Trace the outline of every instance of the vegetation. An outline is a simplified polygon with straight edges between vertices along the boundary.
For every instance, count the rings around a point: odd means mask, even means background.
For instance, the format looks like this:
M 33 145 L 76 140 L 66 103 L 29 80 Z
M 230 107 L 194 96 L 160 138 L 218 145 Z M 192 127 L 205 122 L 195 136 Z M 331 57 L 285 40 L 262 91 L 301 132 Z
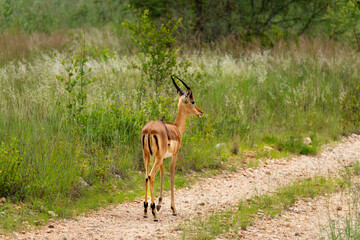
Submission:
M 137 21 L 133 22 L 126 20 L 123 22 L 123 26 L 131 31 L 133 36 L 132 40 L 137 48 L 138 52 L 140 53 L 137 57 L 136 61 L 133 63 L 134 67 L 140 69 L 143 84 L 153 81 L 153 85 L 155 91 L 158 91 L 165 86 L 169 87 L 168 78 L 178 68 L 181 68 L 183 74 L 190 65 L 188 61 L 177 63 L 178 57 L 178 48 L 175 47 L 175 41 L 176 39 L 173 35 L 178 28 L 181 18 L 172 26 L 170 21 L 165 25 L 161 24 L 158 28 L 154 23 L 149 20 L 149 11 L 139 12 L 135 10 Z
M 146 6 L 139 1 L 129 1 L 137 8 L 151 9 L 132 11 L 124 4 L 114 0 L 100 1 L 24 1 L 0 0 L 0 197 L 7 198 L 7 204 L 0 206 L 0 229 L 11 229 L 22 225 L 23 220 L 50 217 L 49 210 L 61 217 L 67 217 L 76 212 L 117 201 L 123 201 L 139 195 L 142 188 L 143 176 L 142 154 L 139 134 L 142 127 L 149 120 L 159 119 L 165 114 L 168 122 L 174 121 L 177 106 L 176 91 L 170 84 L 169 74 L 177 73 L 192 87 L 197 103 L 206 113 L 202 119 L 188 118 L 177 168 L 178 186 L 185 184 L 184 174 L 205 169 L 220 169 L 226 166 L 227 158 L 232 154 L 242 156 L 245 149 L 256 149 L 266 156 L 286 154 L 315 154 L 323 143 L 336 140 L 340 135 L 355 131 L 359 128 L 359 56 L 357 51 L 325 34 L 332 19 L 324 20 L 327 5 L 325 1 L 245 1 L 243 5 L 234 1 L 180 1 L 177 6 L 173 1 L 148 1 Z M 310 27 L 319 35 L 304 35 Z M 24 204 L 20 214 L 12 205 Z M 338 11 L 335 4 L 331 2 L 330 11 Z M 221 150 L 214 148 L 218 144 L 226 146 Z M 303 142 L 306 137 L 311 137 L 311 143 Z M 219 16 L 223 10 L 229 14 Z
M 329 222 L 328 226 L 322 227 L 322 231 L 321 238 L 332 239 L 332 240 L 339 239 L 341 240 L 346 239 L 359 239 L 360 235 L 360 216 L 359 189 L 355 181 L 347 181 L 350 188 L 351 199 L 348 203 L 349 209 L 350 209 L 346 215 L 344 220 L 340 221 L 329 216 Z M 352 169 L 345 174 L 345 176 L 349 176 L 349 172 L 352 174 L 359 176 L 360 172 L 360 163 L 357 161 Z
M 182 226 L 183 232 L 182 239 L 212 239 L 216 236 L 226 234 L 226 238 L 236 238 L 237 234 L 240 229 L 245 229 L 252 224 L 255 218 L 264 217 L 274 218 L 293 205 L 299 198 L 304 199 L 323 195 L 327 193 L 331 193 L 344 188 L 350 188 L 353 181 L 352 179 L 354 172 L 358 171 L 358 161 L 354 169 L 346 169 L 346 173 L 343 178 L 334 178 L 316 177 L 303 180 L 278 189 L 274 193 L 255 196 L 248 200 L 241 200 L 235 209 L 227 209 L 213 213 L 205 219 L 196 219 Z M 330 223 L 328 234 L 329 239 L 340 239 L 337 237 L 348 236 L 343 239 L 357 239 L 359 227 L 358 226 L 358 209 L 355 214 L 350 214 L 346 221 L 344 232 L 339 228 L 335 228 L 334 221 L 329 221 Z
M 304 180 L 279 189 L 275 193 L 252 197 L 249 201 L 241 200 L 236 209 L 228 209 L 218 212 L 212 213 L 206 220 L 194 220 L 183 226 L 183 239 L 212 239 L 217 236 L 222 234 L 229 233 L 231 238 L 235 237 L 240 229 L 245 229 L 252 224 L 255 218 L 259 217 L 268 217 L 273 218 L 294 204 L 298 198 L 311 198 L 338 190 L 342 187 L 344 183 L 341 179 L 328 179 L 321 177 L 315 177 L 317 178 Z
M 333 24 L 331 25 L 332 29 L 332 34 L 336 35 L 340 34 L 344 36 L 345 38 L 350 39 L 350 42 L 357 47 L 358 50 L 360 50 L 360 2 L 353 0 L 337 0 L 334 9 L 329 10 L 328 18 L 332 19 Z

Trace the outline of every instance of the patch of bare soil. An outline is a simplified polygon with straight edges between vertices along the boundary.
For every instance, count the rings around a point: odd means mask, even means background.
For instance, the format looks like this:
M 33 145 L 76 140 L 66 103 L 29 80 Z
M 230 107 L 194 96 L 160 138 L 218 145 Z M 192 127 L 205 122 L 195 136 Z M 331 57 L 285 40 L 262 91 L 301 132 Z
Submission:
M 161 210 L 158 217 L 160 222 L 154 222 L 151 215 L 146 219 L 142 218 L 143 210 L 143 199 L 136 201 L 119 204 L 113 208 L 103 209 L 81 217 L 76 220 L 65 220 L 52 223 L 53 229 L 46 226 L 39 230 L 18 235 L 17 239 L 119 239 L 175 239 L 180 238 L 181 234 L 177 226 L 182 223 L 199 216 L 205 216 L 212 211 L 237 204 L 241 198 L 246 198 L 274 190 L 281 186 L 297 180 L 318 175 L 325 175 L 338 173 L 339 169 L 351 164 L 360 159 L 360 136 L 352 135 L 335 147 L 327 147 L 322 153 L 315 156 L 303 156 L 292 158 L 267 160 L 265 164 L 255 169 L 241 169 L 234 173 L 226 173 L 202 180 L 198 182 L 188 189 L 180 189 L 175 191 L 175 198 L 178 216 L 173 217 L 170 208 L 170 198 L 169 193 L 165 194 Z M 296 230 L 300 233 L 305 231 Z

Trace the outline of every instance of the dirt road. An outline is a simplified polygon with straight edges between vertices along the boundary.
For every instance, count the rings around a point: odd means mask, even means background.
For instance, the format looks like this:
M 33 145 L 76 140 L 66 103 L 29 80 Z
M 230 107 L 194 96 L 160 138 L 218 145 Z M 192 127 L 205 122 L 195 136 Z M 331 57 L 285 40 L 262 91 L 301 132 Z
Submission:
M 337 173 L 339 169 L 360 159 L 360 136 L 352 135 L 334 147 L 325 147 L 324 151 L 316 156 L 302 156 L 284 159 L 268 160 L 266 165 L 262 165 L 255 169 L 242 169 L 232 173 L 226 173 L 202 180 L 198 182 L 188 189 L 180 189 L 175 191 L 176 206 L 178 211 L 178 216 L 171 216 L 169 193 L 166 193 L 159 216 L 159 222 L 153 222 L 151 214 L 147 219 L 142 218 L 143 210 L 143 200 L 119 204 L 115 207 L 94 212 L 85 217 L 80 217 L 76 220 L 64 220 L 53 223 L 54 229 L 46 226 L 39 230 L 18 235 L 17 239 L 104 239 L 180 239 L 181 233 L 176 227 L 183 222 L 199 216 L 205 216 L 211 211 L 232 205 L 237 204 L 241 198 L 245 198 L 270 191 L 296 180 L 317 175 L 325 175 Z

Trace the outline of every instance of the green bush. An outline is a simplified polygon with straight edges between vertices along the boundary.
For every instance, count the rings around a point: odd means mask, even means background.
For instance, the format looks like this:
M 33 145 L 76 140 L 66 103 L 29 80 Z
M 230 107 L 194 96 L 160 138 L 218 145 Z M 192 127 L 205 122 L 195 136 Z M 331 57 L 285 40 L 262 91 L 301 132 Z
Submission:
M 356 129 L 359 125 L 360 127 L 360 84 L 356 82 L 355 83 L 350 85 L 353 87 L 349 87 L 349 88 L 345 95 L 341 104 L 342 110 L 342 119 L 344 126 L 345 129 L 349 128 Z
M 155 88 L 156 92 L 165 86 L 170 84 L 169 77 L 175 70 L 185 72 L 190 65 L 190 61 L 179 61 L 178 56 L 178 52 L 179 48 L 175 46 L 176 38 L 173 36 L 178 28 L 181 21 L 181 18 L 174 24 L 170 21 L 166 24 L 157 25 L 149 19 L 149 10 L 139 11 L 134 9 L 136 20 L 133 22 L 126 20 L 121 24 L 126 28 L 132 32 L 132 39 L 139 53 L 137 57 L 137 61 L 133 63 L 133 67 L 140 69 L 142 72 L 142 78 L 145 83 L 151 83 L 149 84 Z
M 29 182 L 31 182 L 34 175 L 34 170 L 30 164 L 25 161 L 20 153 L 19 146 L 19 141 L 14 137 L 8 145 L 1 141 L 0 148 L 0 196 L 11 196 L 15 194 L 21 198 L 24 197 L 24 189 Z

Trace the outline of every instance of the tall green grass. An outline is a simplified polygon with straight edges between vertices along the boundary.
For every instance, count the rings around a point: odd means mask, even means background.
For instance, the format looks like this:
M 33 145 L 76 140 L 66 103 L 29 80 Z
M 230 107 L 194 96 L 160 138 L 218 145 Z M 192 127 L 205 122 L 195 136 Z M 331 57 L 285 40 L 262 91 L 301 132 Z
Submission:
M 90 76 L 99 80 L 87 85 L 87 107 L 76 120 L 69 117 L 66 107 L 67 95 L 63 85 L 55 76 L 66 73 L 59 60 L 71 58 L 64 52 L 41 53 L 28 60 L 24 59 L 6 63 L 0 67 L 0 194 L 15 202 L 20 200 L 34 204 L 38 201 L 44 201 L 53 206 L 81 200 L 91 192 L 95 194 L 112 192 L 115 186 L 123 191 L 134 189 L 136 184 L 141 184 L 143 163 L 139 133 L 146 121 L 160 119 L 165 113 L 167 122 L 175 121 L 177 101 L 175 89 L 166 90 L 155 99 L 151 89 L 140 90 L 140 72 L 128 66 L 133 58 L 99 49 L 84 66 L 93 68 Z M 186 172 L 208 168 L 220 168 L 226 159 L 215 147 L 218 143 L 240 144 L 244 148 L 264 144 L 270 145 L 277 150 L 302 154 L 312 154 L 317 152 L 321 144 L 336 139 L 339 135 L 356 129 L 357 123 L 344 123 L 344 98 L 358 83 L 359 67 L 358 53 L 348 49 L 334 47 L 330 48 L 311 49 L 308 41 L 300 45 L 242 55 L 236 58 L 231 55 L 217 55 L 205 52 L 199 55 L 182 55 L 193 64 L 182 78 L 192 87 L 197 103 L 205 112 L 205 116 L 200 119 L 189 117 L 177 166 L 178 171 Z M 302 143 L 302 137 L 312 137 L 312 146 Z M 84 189 L 78 185 L 82 180 L 91 186 Z M 174 94 L 167 95 L 172 90 Z

